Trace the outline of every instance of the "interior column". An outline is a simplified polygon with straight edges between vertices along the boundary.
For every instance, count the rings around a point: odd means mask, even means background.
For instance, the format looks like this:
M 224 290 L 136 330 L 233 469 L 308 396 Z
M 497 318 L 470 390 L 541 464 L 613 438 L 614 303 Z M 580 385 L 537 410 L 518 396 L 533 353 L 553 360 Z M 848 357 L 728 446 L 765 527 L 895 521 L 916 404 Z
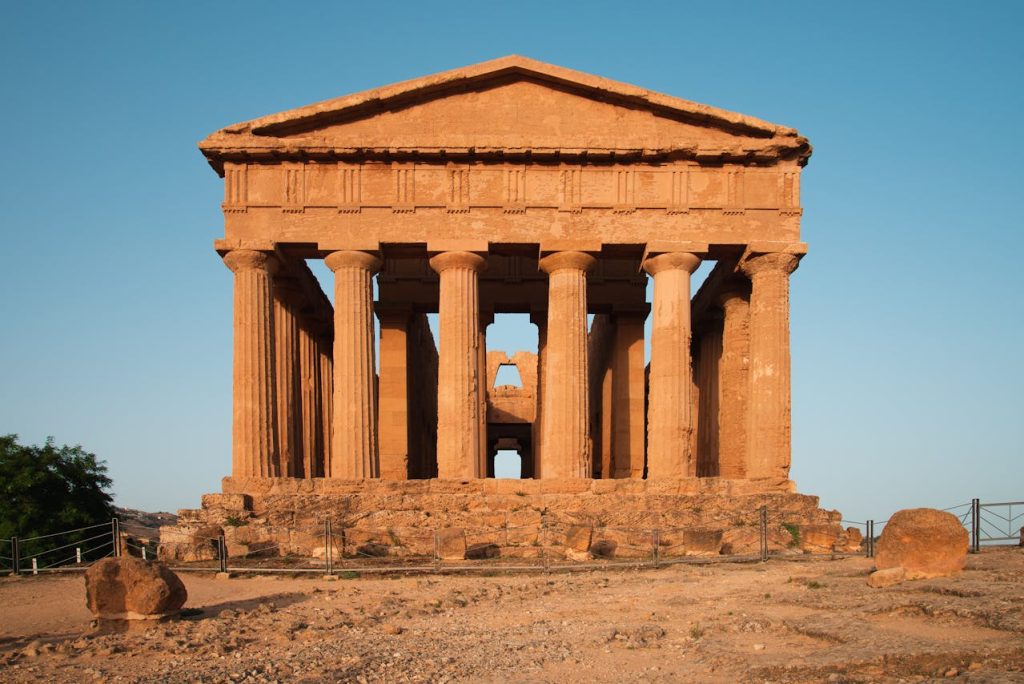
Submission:
M 379 477 L 375 382 L 375 360 L 373 326 L 372 279 L 382 263 L 378 257 L 363 251 L 338 251 L 328 255 L 324 262 L 335 274 L 335 309 L 333 368 L 334 372 L 333 433 L 330 467 L 326 477 L 338 479 L 362 479 Z
M 742 271 L 750 278 L 752 286 L 749 309 L 750 331 L 750 374 L 747 443 L 747 478 L 788 478 L 791 453 L 791 406 L 789 328 L 789 275 L 797 268 L 798 256 L 786 253 L 768 253 L 747 258 L 741 265 Z
M 486 371 L 481 367 L 478 275 L 486 266 L 485 258 L 473 253 L 456 251 L 438 254 L 430 259 L 430 266 L 440 275 L 439 322 L 438 425 L 437 457 L 439 478 L 468 479 L 484 477 L 481 468 L 480 375 Z
M 224 255 L 224 262 L 234 274 L 233 343 L 233 411 L 232 438 L 232 476 L 238 478 L 263 478 L 279 476 L 278 445 L 274 373 L 274 328 L 271 277 L 279 265 L 269 254 L 250 250 L 233 250 Z
M 722 352 L 719 365 L 719 477 L 730 479 L 741 479 L 746 477 L 746 450 L 749 349 L 749 305 L 746 292 L 738 287 L 732 286 L 723 291 L 717 300 L 723 311 Z
M 604 477 L 639 479 L 643 477 L 645 438 L 645 376 L 644 322 L 647 312 L 622 311 L 614 314 L 615 332 L 611 362 L 612 425 L 611 430 L 612 449 L 611 458 L 611 472 Z
M 690 340 L 690 276 L 702 260 L 697 255 L 689 252 L 669 252 L 646 259 L 642 267 L 654 278 L 652 343 L 651 348 L 647 461 L 649 478 L 691 477 L 696 475 L 696 463 L 691 446 L 692 432 L 692 390 Z
M 410 453 L 408 339 L 411 312 L 404 309 L 379 306 L 377 313 L 380 324 L 379 402 L 379 435 L 380 475 L 381 479 L 400 480 L 408 479 Z
M 587 361 L 587 307 L 586 274 L 596 263 L 594 258 L 582 252 L 568 251 L 551 254 L 541 259 L 539 267 L 549 275 L 547 336 L 545 349 L 543 462 L 542 478 L 590 478 L 592 469 L 589 439 L 588 374 Z
M 301 416 L 300 412 L 301 396 L 299 372 L 299 327 L 298 312 L 301 293 L 299 285 L 290 277 L 278 277 L 273 280 L 274 300 L 275 347 L 275 370 L 280 473 L 284 477 L 300 477 L 302 472 Z
M 301 469 L 295 476 L 307 478 L 322 477 L 320 466 L 323 440 L 322 417 L 322 395 L 320 373 L 320 355 L 315 334 L 310 328 L 312 322 L 308 320 L 299 325 L 299 381 L 300 393 L 301 457 L 300 461 Z

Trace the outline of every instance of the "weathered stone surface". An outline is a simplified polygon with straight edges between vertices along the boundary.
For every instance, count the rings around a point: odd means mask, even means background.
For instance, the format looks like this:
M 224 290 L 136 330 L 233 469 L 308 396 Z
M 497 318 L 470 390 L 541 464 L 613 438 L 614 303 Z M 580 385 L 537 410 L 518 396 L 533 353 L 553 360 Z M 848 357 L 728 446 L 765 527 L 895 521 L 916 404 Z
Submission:
M 686 555 L 717 555 L 721 552 L 723 541 L 723 530 L 719 529 L 715 530 L 711 529 L 688 529 L 682 531 L 682 542 Z
M 957 517 L 950 513 L 928 508 L 898 510 L 889 520 L 877 543 L 875 553 L 875 565 L 880 570 L 899 567 L 905 568 L 908 579 L 928 578 L 952 574 L 963 569 L 966 563 L 969 539 L 968 533 Z
M 572 526 L 566 530 L 565 537 L 565 542 L 566 548 L 576 551 L 583 552 L 590 550 L 593 531 L 591 527 L 587 526 Z
M 800 546 L 803 550 L 813 553 L 822 553 L 831 552 L 840 541 L 842 531 L 837 526 L 829 525 L 812 524 L 799 526 Z
M 187 523 L 181 526 L 164 526 L 160 528 L 160 536 L 159 559 L 167 561 L 193 562 L 217 559 L 218 550 L 217 539 L 222 533 L 222 528 L 216 525 L 195 526 Z
M 187 592 L 179 577 L 161 563 L 128 557 L 102 559 L 88 568 L 85 574 L 87 608 L 100 619 L 118 620 L 127 619 L 155 619 L 175 613 L 182 607 L 187 599 Z
M 902 567 L 898 566 L 879 570 L 871 573 L 868 577 L 867 582 L 869 586 L 877 588 L 882 588 L 895 585 L 904 582 L 907 578 L 907 571 Z
M 465 558 L 467 548 L 465 530 L 461 528 L 445 528 L 437 531 L 437 549 L 438 557 L 443 560 L 460 560 Z
M 465 552 L 465 558 L 472 560 L 480 560 L 500 557 L 501 553 L 500 546 L 495 543 L 479 543 L 468 546 Z

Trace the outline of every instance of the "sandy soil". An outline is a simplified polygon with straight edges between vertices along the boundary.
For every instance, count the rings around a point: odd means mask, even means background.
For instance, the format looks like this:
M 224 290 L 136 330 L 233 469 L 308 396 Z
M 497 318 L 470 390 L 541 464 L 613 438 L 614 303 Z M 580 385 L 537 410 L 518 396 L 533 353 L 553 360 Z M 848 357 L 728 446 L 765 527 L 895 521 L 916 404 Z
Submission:
M 871 589 L 864 583 L 872 562 L 862 558 L 835 560 L 774 560 L 765 564 L 680 565 L 654 570 L 499 576 L 442 576 L 350 579 L 328 582 L 318 578 L 258 577 L 217 580 L 207 575 L 184 575 L 194 614 L 174 621 L 134 627 L 128 632 L 102 634 L 91 628 L 81 575 L 0 579 L 0 680 L 14 682 L 193 682 L 308 682 L 331 681 L 380 682 L 598 682 L 751 681 L 796 682 L 924 681 L 951 678 L 974 682 L 1024 681 L 1024 549 L 1002 549 L 970 557 L 967 570 L 956 577 L 910 582 L 888 589 Z

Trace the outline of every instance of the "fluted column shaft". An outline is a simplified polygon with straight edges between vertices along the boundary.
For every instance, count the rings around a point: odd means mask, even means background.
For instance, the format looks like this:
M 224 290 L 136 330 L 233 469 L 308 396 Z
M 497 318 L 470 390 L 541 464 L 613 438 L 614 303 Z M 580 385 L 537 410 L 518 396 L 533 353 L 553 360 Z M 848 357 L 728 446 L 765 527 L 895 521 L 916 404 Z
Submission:
M 750 352 L 749 399 L 747 423 L 747 478 L 788 478 L 791 454 L 791 397 L 789 323 L 789 276 L 797 266 L 798 256 L 784 253 L 769 253 L 748 259 L 740 266 L 750 279 L 752 287 L 749 310 L 750 332 Z
M 320 417 L 322 424 L 322 436 L 321 453 L 318 455 L 316 473 L 315 477 L 329 477 L 333 439 L 332 425 L 333 421 L 333 392 L 334 382 L 332 357 L 333 343 L 329 338 L 317 338 L 317 345 L 319 360 L 319 372 L 321 396 L 320 407 Z
M 278 436 L 279 470 L 282 477 L 302 477 L 301 393 L 299 372 L 299 325 L 295 300 L 298 295 L 298 287 L 287 279 L 274 281 L 275 366 Z
M 487 264 L 481 256 L 466 252 L 446 252 L 430 258 L 430 266 L 439 274 L 440 286 L 439 313 L 438 407 L 437 457 L 439 478 L 468 479 L 483 477 L 482 461 L 480 376 L 486 371 L 481 367 L 478 277 Z
M 719 452 L 720 434 L 719 376 L 722 347 L 722 328 L 721 311 L 714 310 L 706 313 L 706 319 L 698 340 L 697 367 L 698 404 L 697 419 L 697 475 L 703 477 L 720 476 Z
M 239 478 L 263 478 L 279 476 L 277 420 L 275 394 L 273 299 L 271 277 L 277 268 L 277 263 L 269 254 L 247 250 L 233 250 L 224 256 L 225 263 L 234 273 L 234 327 L 232 462 L 232 476 Z
M 316 339 L 307 326 L 299 326 L 299 365 L 301 448 L 301 470 L 295 476 L 307 478 L 320 477 L 320 461 L 323 448 L 322 393 L 320 375 L 320 355 Z
M 548 296 L 548 317 L 545 359 L 543 426 L 543 453 L 542 478 L 586 478 L 592 475 L 592 455 L 590 451 L 587 341 L 587 301 L 586 274 L 595 264 L 595 258 L 580 252 L 559 252 L 541 259 L 538 266 L 549 275 Z
M 337 479 L 358 479 L 379 477 L 372 293 L 372 279 L 382 263 L 378 258 L 365 252 L 353 251 L 339 251 L 328 255 L 324 262 L 335 274 L 335 312 L 333 367 L 334 371 L 333 434 L 329 477 Z
M 535 402 L 536 408 L 531 434 L 533 439 L 532 450 L 533 465 L 532 470 L 532 477 L 539 480 L 542 476 L 543 457 L 542 447 L 544 431 L 543 424 L 544 389 L 546 377 L 547 311 L 531 312 L 531 319 L 537 327 L 538 341 L 537 361 L 538 365 L 537 386 Z
M 725 292 L 718 299 L 723 311 L 722 352 L 719 365 L 719 466 L 721 478 L 740 479 L 746 477 L 746 451 L 749 349 L 749 304 L 745 294 L 736 288 Z
M 648 441 L 647 452 L 648 478 L 692 477 L 696 475 L 696 461 L 690 444 L 693 432 L 691 397 L 692 384 L 690 343 L 691 333 L 690 308 L 690 277 L 701 261 L 698 256 L 683 251 L 659 255 L 645 260 L 644 268 L 654 280 L 648 419 Z

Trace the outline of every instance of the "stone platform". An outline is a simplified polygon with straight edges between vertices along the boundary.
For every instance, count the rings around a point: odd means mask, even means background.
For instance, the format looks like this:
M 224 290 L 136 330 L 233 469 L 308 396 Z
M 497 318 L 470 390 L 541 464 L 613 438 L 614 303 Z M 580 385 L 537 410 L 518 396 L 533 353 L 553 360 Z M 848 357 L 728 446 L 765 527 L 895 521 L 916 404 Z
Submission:
M 691 478 L 652 481 L 624 479 L 522 480 L 489 479 L 465 480 L 353 481 L 318 479 L 242 479 L 224 478 L 223 493 L 204 495 L 201 509 L 179 511 L 179 524 L 161 529 L 161 557 L 182 561 L 212 559 L 215 547 L 208 541 L 223 533 L 231 557 L 274 556 L 325 557 L 325 520 L 332 523 L 333 556 L 437 557 L 448 559 L 493 557 L 585 560 L 594 557 L 629 558 L 651 557 L 656 547 L 660 557 L 758 553 L 761 507 L 767 507 L 769 548 L 777 552 L 850 550 L 855 542 L 839 527 L 840 513 L 819 508 L 818 497 L 795 493 L 792 481 Z

